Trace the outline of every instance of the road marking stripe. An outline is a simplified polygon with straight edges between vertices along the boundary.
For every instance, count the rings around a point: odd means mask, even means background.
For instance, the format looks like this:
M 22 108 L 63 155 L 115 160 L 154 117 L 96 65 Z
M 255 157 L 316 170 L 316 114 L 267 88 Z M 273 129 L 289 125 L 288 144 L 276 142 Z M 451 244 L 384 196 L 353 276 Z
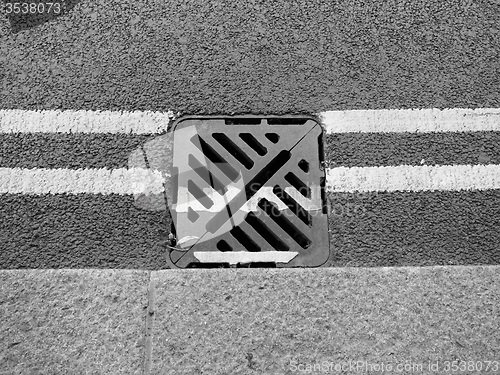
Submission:
M 382 132 L 415 132 L 419 133 L 436 132 L 466 132 L 489 131 L 500 131 L 500 108 L 463 109 L 456 108 L 454 109 L 393 109 L 369 110 L 328 111 L 319 113 L 327 133 Z
M 328 111 L 319 113 L 327 133 L 378 132 L 462 132 L 485 131 L 500 131 L 500 109 L 496 108 L 464 109 L 456 108 L 454 109 L 393 109 L 371 110 Z M 171 110 L 167 112 L 137 111 L 133 112 L 123 111 L 47 110 L 42 111 L 24 110 L 0 110 L 0 133 L 98 133 L 131 134 L 156 134 L 166 131 L 168 124 L 174 114 Z
M 284 251 L 267 251 L 259 252 L 237 251 L 226 252 L 216 251 L 194 251 L 193 254 L 196 259 L 203 263 L 227 263 L 232 264 L 258 262 L 267 262 L 288 263 L 299 254 L 298 252 Z
M 30 110 L 0 110 L 0 133 L 101 133 L 124 134 L 150 134 L 161 133 L 167 130 L 170 119 L 173 115 L 172 111 L 166 112 L 140 111 L 131 112 L 107 111 L 67 110 L 63 111 L 55 110 L 34 111 Z
M 336 192 L 349 192 L 388 191 L 477 190 L 500 189 L 500 165 L 463 165 L 441 166 L 403 166 L 392 167 L 356 167 L 348 168 L 344 167 L 328 169 L 326 187 L 327 191 Z M 85 193 L 92 194 L 119 194 L 123 195 L 142 194 L 149 195 L 162 193 L 164 180 L 161 171 L 140 168 L 100 169 L 38 169 L 0 168 L 0 193 L 37 195 L 44 194 L 60 194 L 64 193 L 73 194 Z

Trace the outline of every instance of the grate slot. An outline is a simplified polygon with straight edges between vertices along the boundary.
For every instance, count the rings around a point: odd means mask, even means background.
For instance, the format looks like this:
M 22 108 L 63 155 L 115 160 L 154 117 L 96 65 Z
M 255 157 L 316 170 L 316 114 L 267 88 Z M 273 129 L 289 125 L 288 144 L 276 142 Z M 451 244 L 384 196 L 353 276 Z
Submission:
M 218 240 L 217 246 L 216 246 L 218 250 L 224 252 L 231 251 L 233 250 L 231 246 L 225 241 L 224 240 L 220 240 L 219 242 Z
M 308 120 L 307 118 L 272 118 L 267 120 L 268 124 L 271 125 L 301 125 L 305 124 Z
M 275 144 L 278 143 L 278 142 L 280 138 L 278 134 L 274 133 L 266 133 L 265 136 L 268 139 L 273 143 Z
M 260 125 L 262 120 L 261 118 L 228 118 L 230 119 L 225 119 L 225 124 L 228 125 Z
M 269 250 L 270 246 L 268 242 L 257 232 L 256 232 L 254 228 L 249 225 L 246 221 L 242 221 L 238 226 L 240 228 L 255 242 L 256 242 L 259 247 L 260 247 L 261 251 Z M 271 232 L 274 229 L 270 227 Z M 265 224 L 269 226 L 269 222 Z
M 192 180 L 188 180 L 188 189 L 189 193 L 195 197 L 204 207 L 208 209 L 213 206 L 213 201 L 207 196 L 203 190 L 198 187 Z
M 320 168 L 323 169 L 323 165 L 322 164 L 324 161 L 324 146 L 322 134 L 323 133 L 319 134 L 317 139 L 318 143 L 318 147 L 319 159 Z
M 301 180 L 294 174 L 290 172 L 285 175 L 285 180 L 291 184 L 295 189 L 301 193 L 304 197 L 311 198 L 311 191 L 309 187 Z
M 212 137 L 222 146 L 236 159 L 247 169 L 251 169 L 255 163 L 248 157 L 248 155 L 239 148 L 226 134 L 222 133 L 212 133 Z
M 245 202 L 240 196 L 244 193 L 247 200 L 251 198 L 277 171 L 284 166 L 291 157 L 291 153 L 286 150 L 282 150 L 278 155 L 259 172 L 255 176 L 255 177 L 246 184 L 244 190 L 237 195 L 233 200 L 235 202 L 240 202 L 239 206 L 232 204 L 231 206 L 227 205 L 224 210 L 217 213 L 207 224 L 205 228 L 211 233 L 215 233 L 226 221 L 232 217 L 232 212 L 237 212 Z M 229 211 L 229 217 L 227 216 Z
M 305 160 L 303 159 L 299 161 L 298 165 L 301 170 L 306 173 L 310 172 L 309 171 L 309 163 Z
M 261 249 L 258 244 L 251 239 L 240 227 L 234 227 L 229 233 L 249 251 L 252 252 L 256 252 L 261 251 Z
M 239 136 L 245 143 L 249 146 L 260 156 L 264 156 L 267 152 L 267 148 L 260 143 L 252 134 L 248 133 L 240 133 Z
M 328 212 L 328 206 L 327 202 L 326 193 L 325 189 L 326 181 L 325 177 L 321 177 L 320 180 L 321 197 L 322 205 L 322 212 L 323 214 L 327 214 Z
M 191 138 L 191 142 L 214 164 L 233 182 L 237 180 L 239 176 L 239 174 L 227 161 L 223 159 L 221 155 L 216 151 L 205 141 L 198 135 L 196 135 Z
M 187 216 L 190 221 L 194 223 L 199 217 L 200 215 L 190 207 L 188 207 L 188 211 Z
M 227 268 L 231 268 L 230 264 L 228 263 L 202 263 L 192 262 L 187 265 L 186 268 L 193 269 L 214 269 Z
M 273 193 L 284 203 L 288 206 L 291 211 L 296 214 L 299 219 L 310 227 L 312 220 L 311 216 L 307 210 L 306 210 L 279 186 L 277 184 L 273 189 Z
M 212 187 L 222 195 L 225 193 L 225 186 L 193 155 L 191 153 L 188 158 L 188 164 L 208 185 Z
M 312 243 L 310 239 L 308 238 L 292 223 L 286 217 L 278 208 L 275 204 L 271 202 L 264 198 L 259 201 L 258 206 L 273 220 L 291 237 L 304 249 L 308 248 Z
M 286 243 L 282 242 L 280 238 L 272 231 L 252 212 L 251 212 L 246 216 L 245 221 L 257 232 L 275 249 L 279 251 L 287 251 L 290 249 Z

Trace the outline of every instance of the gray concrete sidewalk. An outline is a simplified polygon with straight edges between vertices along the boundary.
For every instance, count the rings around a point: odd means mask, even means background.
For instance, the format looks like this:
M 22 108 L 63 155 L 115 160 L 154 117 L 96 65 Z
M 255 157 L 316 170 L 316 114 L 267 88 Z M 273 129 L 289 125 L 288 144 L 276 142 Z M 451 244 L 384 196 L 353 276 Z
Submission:
M 0 271 L 0 367 L 4 374 L 143 374 L 254 374 L 333 373 L 377 373 L 385 369 L 385 373 L 442 373 L 455 361 L 474 361 L 474 366 L 490 367 L 488 373 L 500 373 L 500 317 L 500 267 L 457 267 L 404 268 L 238 269 L 202 270 L 168 270 L 159 272 L 75 270 L 45 271 Z
M 0 374 L 48 374 L 141 374 L 144 360 L 144 333 L 149 273 L 142 271 L 105 270 L 4 270 L 0 272 Z

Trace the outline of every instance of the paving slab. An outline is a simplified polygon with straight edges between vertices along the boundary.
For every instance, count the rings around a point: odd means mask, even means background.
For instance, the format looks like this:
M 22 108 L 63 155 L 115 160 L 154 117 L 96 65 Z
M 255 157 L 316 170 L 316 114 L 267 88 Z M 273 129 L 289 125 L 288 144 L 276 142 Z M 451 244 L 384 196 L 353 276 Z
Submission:
M 0 375 L 24 374 L 141 374 L 143 369 L 145 341 L 144 337 L 147 302 L 149 273 L 144 271 L 102 270 L 0 270 Z
M 320 373 L 447 373 L 447 368 L 469 360 L 473 367 L 491 373 L 500 372 L 500 313 L 500 267 L 457 267 L 401 268 L 244 269 L 174 270 L 155 272 L 152 277 L 155 287 L 155 298 L 152 341 L 151 374 L 273 374 Z M 480 373 L 470 368 L 465 372 L 454 373 Z

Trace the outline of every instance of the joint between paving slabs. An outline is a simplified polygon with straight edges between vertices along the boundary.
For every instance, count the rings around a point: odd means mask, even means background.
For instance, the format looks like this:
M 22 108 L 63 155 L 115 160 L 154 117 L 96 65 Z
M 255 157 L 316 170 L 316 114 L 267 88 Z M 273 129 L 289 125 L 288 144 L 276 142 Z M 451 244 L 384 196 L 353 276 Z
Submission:
M 147 296 L 147 303 L 145 325 L 145 337 L 144 356 L 144 360 L 143 375 L 147 375 L 151 372 L 152 356 L 152 351 L 153 331 L 155 308 L 155 288 L 153 276 L 153 271 L 149 271 L 149 280 Z

